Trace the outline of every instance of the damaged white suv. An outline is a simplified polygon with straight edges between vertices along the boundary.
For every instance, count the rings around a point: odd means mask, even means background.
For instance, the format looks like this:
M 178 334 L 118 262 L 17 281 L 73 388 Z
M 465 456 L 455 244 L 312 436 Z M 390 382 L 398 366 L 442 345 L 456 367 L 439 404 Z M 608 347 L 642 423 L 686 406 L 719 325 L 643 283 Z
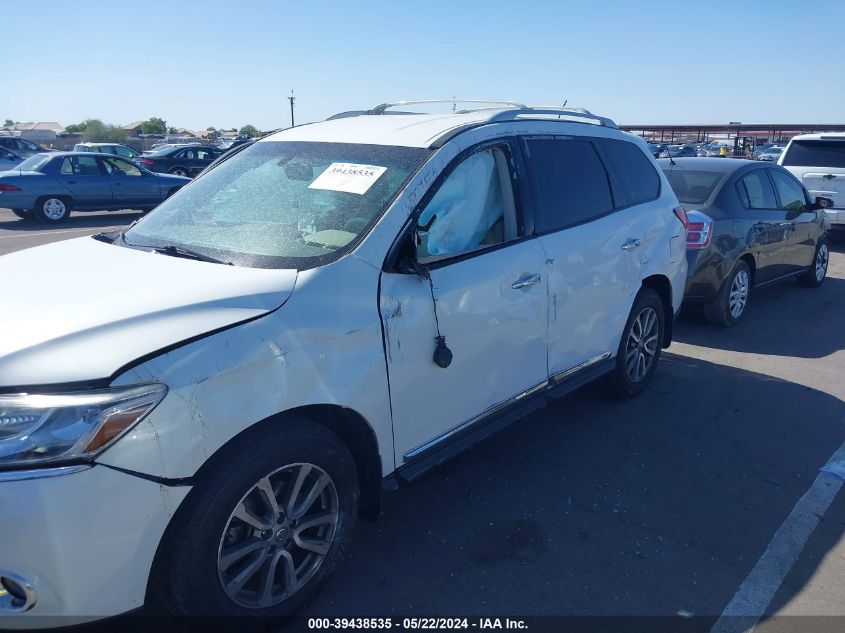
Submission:
M 686 276 L 685 214 L 642 140 L 585 111 L 505 106 L 446 114 L 383 115 L 387 104 L 361 115 L 293 128 L 269 136 L 222 160 L 125 232 L 60 242 L 0 257 L 0 447 L 0 614 L 0 627 L 57 624 L 125 612 L 155 600 L 178 614 L 288 614 L 303 608 L 338 562 L 358 516 L 377 517 L 381 494 L 557 396 L 601 376 L 618 396 L 635 396 L 651 381 L 662 347 L 668 347 Z

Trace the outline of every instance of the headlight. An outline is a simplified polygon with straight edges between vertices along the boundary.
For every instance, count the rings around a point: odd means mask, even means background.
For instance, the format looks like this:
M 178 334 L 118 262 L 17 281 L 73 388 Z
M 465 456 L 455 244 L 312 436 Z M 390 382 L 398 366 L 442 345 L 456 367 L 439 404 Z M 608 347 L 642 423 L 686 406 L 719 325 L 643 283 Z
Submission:
M 62 461 L 91 459 L 119 438 L 154 408 L 168 392 L 164 384 L 146 384 L 133 386 L 62 394 L 28 394 L 0 395 L 0 467 L 44 464 Z

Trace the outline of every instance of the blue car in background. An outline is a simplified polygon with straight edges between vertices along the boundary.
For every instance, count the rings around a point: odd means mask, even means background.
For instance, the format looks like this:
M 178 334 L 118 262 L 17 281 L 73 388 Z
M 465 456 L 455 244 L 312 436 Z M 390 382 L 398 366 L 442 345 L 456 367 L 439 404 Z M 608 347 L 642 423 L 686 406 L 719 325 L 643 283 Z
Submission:
M 13 151 L 4 147 L 0 146 L 0 171 L 6 171 L 15 168 L 24 161 L 24 158 Z
M 33 218 L 50 223 L 58 223 L 67 219 L 71 211 L 116 210 L 129 209 L 149 211 L 191 180 L 185 177 L 154 173 L 119 156 L 78 152 L 54 152 L 34 155 L 10 170 L 0 173 L 0 207 L 10 209 L 19 217 L 24 219 Z

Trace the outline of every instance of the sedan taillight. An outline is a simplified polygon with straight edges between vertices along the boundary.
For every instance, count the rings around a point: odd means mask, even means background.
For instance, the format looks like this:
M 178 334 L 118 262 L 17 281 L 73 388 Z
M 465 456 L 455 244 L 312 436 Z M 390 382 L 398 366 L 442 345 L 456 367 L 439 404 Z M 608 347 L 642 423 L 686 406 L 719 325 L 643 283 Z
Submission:
M 681 206 L 673 208 L 673 212 L 685 228 L 689 227 L 688 226 L 688 218 L 685 209 Z
M 0 191 L 10 192 L 14 192 L 21 191 L 21 188 L 14 185 L 2 183 L 0 183 Z
M 712 237 L 714 225 L 714 220 L 702 212 L 692 211 L 688 213 L 687 240 L 687 249 L 701 249 L 705 248 L 710 244 Z
M 155 161 L 151 159 L 145 158 L 141 158 L 137 161 L 141 164 L 147 166 L 156 164 L 155 163 Z

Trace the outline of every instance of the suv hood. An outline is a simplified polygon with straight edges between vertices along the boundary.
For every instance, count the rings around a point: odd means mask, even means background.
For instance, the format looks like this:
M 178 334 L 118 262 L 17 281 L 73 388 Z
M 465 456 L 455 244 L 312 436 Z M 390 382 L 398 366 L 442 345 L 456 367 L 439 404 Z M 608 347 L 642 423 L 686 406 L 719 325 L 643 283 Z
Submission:
M 86 237 L 29 249 L 0 257 L 0 388 L 96 380 L 106 378 L 134 360 L 199 335 L 267 314 L 282 305 L 292 292 L 298 274 L 294 270 L 254 269 L 209 263 L 116 246 Z

